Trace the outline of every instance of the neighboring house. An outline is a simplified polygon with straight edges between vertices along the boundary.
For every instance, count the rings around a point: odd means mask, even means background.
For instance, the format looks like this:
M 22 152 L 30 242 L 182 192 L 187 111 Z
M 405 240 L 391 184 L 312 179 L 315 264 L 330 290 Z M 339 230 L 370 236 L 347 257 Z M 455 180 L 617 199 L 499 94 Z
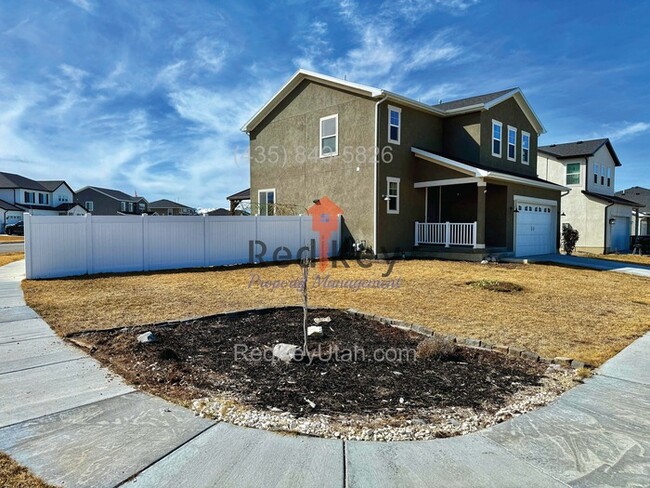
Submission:
M 147 200 L 143 197 L 137 196 L 131 196 L 121 191 L 117 190 L 91 186 L 87 186 L 77 191 L 75 201 L 86 208 L 92 215 L 137 215 L 149 213 Z
M 576 249 L 581 251 L 598 253 L 621 252 L 628 252 L 630 248 L 630 234 L 632 210 L 640 205 L 614 194 L 616 168 L 620 167 L 621 163 L 608 138 L 591 140 L 540 146 L 537 166 L 539 176 L 570 188 L 570 192 L 562 198 L 562 224 L 570 223 L 580 234 Z
M 250 137 L 251 171 L 251 205 L 257 214 L 272 214 L 276 205 L 291 205 L 305 209 L 322 196 L 327 196 L 343 210 L 343 251 L 371 248 L 377 256 L 413 252 L 477 259 L 486 254 L 529 255 L 557 252 L 561 192 L 567 188 L 537 178 L 537 138 L 545 129 L 520 90 L 516 88 L 431 106 L 388 91 L 303 70 L 299 70 L 242 128 Z
M 233 215 L 239 214 L 246 213 L 245 209 L 243 207 L 242 203 L 247 201 L 250 202 L 250 188 L 241 191 L 227 197 L 227 199 L 230 203 L 230 214 Z
M 161 199 L 153 202 L 150 202 L 148 206 L 150 212 L 159 215 L 191 216 L 196 215 L 196 209 L 177 202 L 165 199 Z
M 228 209 L 222 208 L 217 208 L 206 213 L 207 216 L 227 216 L 232 215 Z
M 61 180 L 51 181 L 38 181 L 16 174 L 0 172 L 0 232 L 3 232 L 6 225 L 18 222 L 23 219 L 22 213 L 28 212 L 34 215 L 83 215 L 87 212 L 82 206 L 74 204 L 74 192 L 66 182 Z
M 625 198 L 639 204 L 639 208 L 633 209 L 631 231 L 631 235 L 636 236 L 646 236 L 650 235 L 650 189 L 636 186 L 615 193 L 620 197 Z

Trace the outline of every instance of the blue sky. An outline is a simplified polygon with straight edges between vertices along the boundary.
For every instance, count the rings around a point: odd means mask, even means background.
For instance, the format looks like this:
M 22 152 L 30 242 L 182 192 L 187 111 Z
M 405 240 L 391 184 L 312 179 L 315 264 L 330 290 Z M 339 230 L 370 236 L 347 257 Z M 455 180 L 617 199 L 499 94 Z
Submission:
M 249 141 L 238 129 L 300 66 L 391 90 L 430 103 L 520 86 L 548 130 L 540 144 L 609 136 L 623 164 L 616 176 L 617 190 L 634 185 L 650 187 L 650 89 L 650 2 L 573 1 L 403 0 L 361 2 L 351 0 L 314 2 L 297 0 L 257 2 L 235 1 L 196 1 L 2 0 L 0 7 L 0 169 L 40 179 L 65 179 L 75 188 L 89 184 L 113 187 L 152 198 L 172 198 L 200 208 L 226 206 L 225 196 L 249 186 L 247 161 L 234 157 L 245 150 Z

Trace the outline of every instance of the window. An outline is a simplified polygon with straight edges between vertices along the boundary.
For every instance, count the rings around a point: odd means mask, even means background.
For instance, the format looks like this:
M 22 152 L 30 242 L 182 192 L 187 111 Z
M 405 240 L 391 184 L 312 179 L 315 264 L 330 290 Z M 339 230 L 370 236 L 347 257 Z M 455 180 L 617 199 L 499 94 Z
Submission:
M 516 149 L 517 129 L 508 125 L 508 144 L 507 159 L 510 161 L 516 161 Z
M 566 185 L 576 185 L 580 184 L 580 163 L 570 163 L 572 164 L 567 164 L 566 169 Z
M 145 210 L 145 204 L 143 202 L 139 202 L 141 203 L 138 203 L 138 207 L 140 212 L 144 212 Z
M 521 141 L 521 160 L 522 164 L 529 164 L 530 156 L 530 134 L 522 130 Z
M 387 193 L 386 197 L 387 203 L 387 213 L 392 214 L 399 214 L 399 189 L 400 179 L 393 177 L 387 177 Z
M 389 119 L 388 124 L 388 142 L 398 144 L 400 144 L 401 120 L 401 110 L 402 109 L 390 106 L 388 108 Z
M 612 168 L 608 167 L 606 172 L 607 174 L 607 186 L 610 187 L 611 185 L 611 169 Z
M 172 208 L 168 208 L 167 214 L 169 215 L 173 215 L 173 210 Z
M 602 164 L 601 166 L 601 185 L 604 185 L 605 183 L 605 168 Z
M 320 157 L 336 156 L 338 153 L 338 114 L 335 115 L 324 117 L 320 119 Z
M 501 158 L 502 131 L 502 123 L 494 120 L 492 122 L 492 156 Z
M 45 205 L 49 205 L 49 194 L 39 193 L 38 196 L 39 204 Z
M 594 184 L 597 184 L 598 182 L 599 166 L 598 164 L 594 164 Z
M 94 210 L 94 202 L 92 201 L 86 201 L 85 203 L 85 207 L 89 212 L 93 212 Z
M 133 213 L 134 209 L 134 207 L 133 203 L 129 202 L 131 203 L 128 203 L 128 211 L 131 213 Z
M 25 191 L 24 194 L 24 202 L 27 203 L 35 203 L 35 192 L 29 192 Z
M 123 201 L 121 202 L 120 203 L 120 209 L 122 212 L 126 212 L 127 208 L 127 203 Z
M 257 214 L 264 216 L 275 215 L 275 189 L 267 189 L 263 190 L 259 190 L 258 193 L 259 213 Z

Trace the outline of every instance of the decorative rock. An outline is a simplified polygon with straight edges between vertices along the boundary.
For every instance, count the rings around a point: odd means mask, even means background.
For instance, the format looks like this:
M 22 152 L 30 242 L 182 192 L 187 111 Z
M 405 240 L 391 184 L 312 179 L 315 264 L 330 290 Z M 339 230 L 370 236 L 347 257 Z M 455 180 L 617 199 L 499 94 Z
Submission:
M 583 361 L 575 360 L 575 359 L 571 361 L 571 367 L 574 369 L 578 369 L 586 367 L 586 365 Z
M 481 345 L 481 341 L 477 339 L 467 338 L 464 341 L 465 344 L 474 347 L 480 347 Z
M 539 355 L 533 352 L 529 351 L 524 351 L 521 353 L 521 357 L 530 361 L 532 361 L 537 362 L 539 359 Z
M 571 362 L 572 364 L 573 359 L 568 357 L 556 357 L 553 359 L 553 363 L 556 364 L 567 367 L 571 367 Z
M 507 354 L 508 352 L 508 347 L 509 346 L 497 344 L 499 345 L 494 345 L 492 349 L 497 352 L 504 354 Z
M 157 342 L 158 338 L 155 334 L 149 331 L 137 336 L 137 341 L 140 343 L 152 343 Z
M 323 331 L 322 326 L 308 326 L 307 331 L 307 333 L 308 337 L 317 338 L 319 338 L 323 336 Z
M 508 353 L 509 355 L 519 357 L 525 350 L 525 349 L 517 347 L 511 346 L 508 349 Z
M 489 262 L 488 260 L 484 259 L 479 263 L 482 264 L 488 264 Z
M 327 316 L 328 317 L 320 318 L 318 317 L 313 319 L 314 323 L 317 324 L 323 323 L 327 323 L 331 322 L 331 317 Z
M 298 360 L 302 357 L 302 352 L 299 346 L 288 344 L 283 343 L 279 343 L 274 346 L 273 351 L 273 357 L 287 363 Z

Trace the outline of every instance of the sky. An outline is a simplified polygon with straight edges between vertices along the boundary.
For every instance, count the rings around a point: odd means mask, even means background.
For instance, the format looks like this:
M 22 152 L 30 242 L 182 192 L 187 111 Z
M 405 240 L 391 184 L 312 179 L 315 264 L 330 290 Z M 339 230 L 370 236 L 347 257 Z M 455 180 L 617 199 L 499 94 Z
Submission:
M 390 90 L 430 104 L 520 86 L 547 130 L 540 145 L 609 136 L 623 165 L 616 173 L 616 189 L 650 185 L 650 1 L 564 1 L 416 0 L 264 1 L 0 0 L 0 169 L 36 179 L 64 179 L 75 189 L 90 185 L 115 188 L 153 200 L 166 197 L 200 208 L 227 207 L 226 196 L 249 187 L 248 138 L 239 128 L 301 67 Z

